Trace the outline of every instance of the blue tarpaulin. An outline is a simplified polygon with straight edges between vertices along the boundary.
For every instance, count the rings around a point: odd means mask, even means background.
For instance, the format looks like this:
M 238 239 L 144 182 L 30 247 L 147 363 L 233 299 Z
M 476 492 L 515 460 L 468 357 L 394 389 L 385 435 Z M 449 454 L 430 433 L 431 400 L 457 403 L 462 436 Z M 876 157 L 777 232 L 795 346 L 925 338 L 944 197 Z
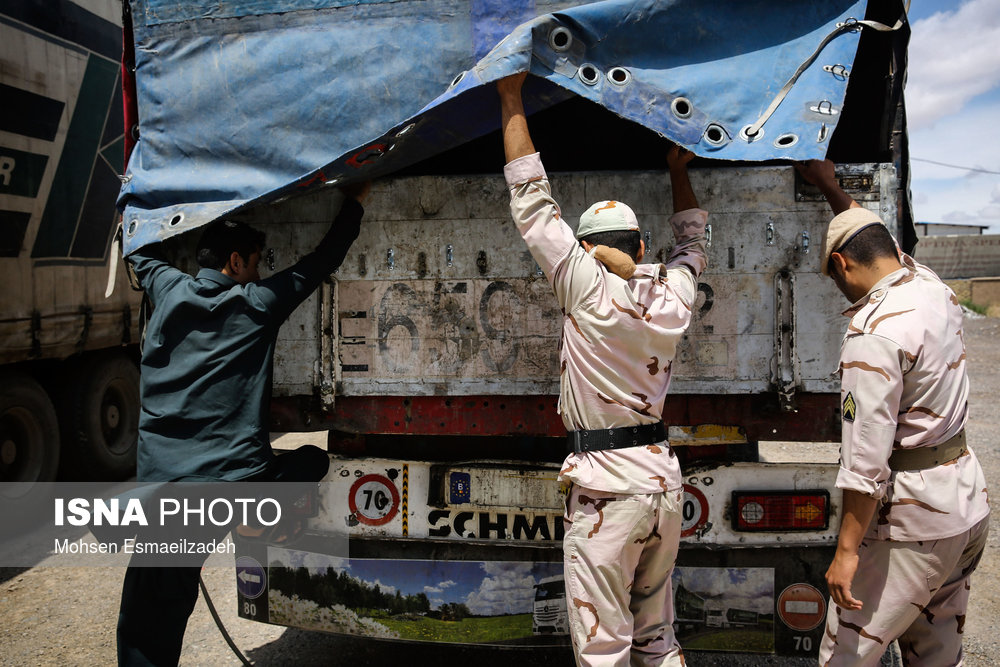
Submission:
M 839 118 L 867 0 L 717 0 L 608 0 L 581 5 L 543 0 L 233 0 L 132 0 L 140 139 L 130 159 L 118 205 L 124 210 L 125 253 L 248 207 L 299 191 L 383 176 L 499 128 L 499 109 L 493 81 L 518 71 L 531 71 L 524 98 L 530 114 L 578 94 L 705 157 L 746 161 L 822 158 Z

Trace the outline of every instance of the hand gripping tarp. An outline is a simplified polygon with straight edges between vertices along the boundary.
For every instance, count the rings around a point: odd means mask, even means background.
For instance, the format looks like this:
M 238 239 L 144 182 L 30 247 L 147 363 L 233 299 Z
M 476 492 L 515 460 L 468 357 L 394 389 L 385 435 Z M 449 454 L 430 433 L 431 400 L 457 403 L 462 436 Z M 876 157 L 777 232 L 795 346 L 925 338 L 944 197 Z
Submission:
M 840 113 L 866 7 L 866 0 L 724 0 L 607 1 L 575 6 L 544 0 L 204 0 L 132 0 L 136 74 L 141 137 L 131 157 L 118 203 L 123 212 L 125 254 L 247 207 L 305 190 L 382 176 L 499 128 L 499 105 L 493 82 L 514 72 L 531 71 L 524 93 L 529 114 L 577 94 L 707 157 L 731 160 L 809 159 L 823 157 Z

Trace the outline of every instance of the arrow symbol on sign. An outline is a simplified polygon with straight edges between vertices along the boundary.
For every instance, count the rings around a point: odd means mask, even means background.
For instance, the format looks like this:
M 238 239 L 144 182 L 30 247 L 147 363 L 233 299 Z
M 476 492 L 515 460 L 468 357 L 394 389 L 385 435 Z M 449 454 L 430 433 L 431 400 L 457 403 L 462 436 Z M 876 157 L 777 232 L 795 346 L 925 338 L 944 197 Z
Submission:
M 262 578 L 258 575 L 254 575 L 249 573 L 245 571 L 240 571 L 238 574 L 238 578 L 244 582 L 242 583 L 260 583 Z

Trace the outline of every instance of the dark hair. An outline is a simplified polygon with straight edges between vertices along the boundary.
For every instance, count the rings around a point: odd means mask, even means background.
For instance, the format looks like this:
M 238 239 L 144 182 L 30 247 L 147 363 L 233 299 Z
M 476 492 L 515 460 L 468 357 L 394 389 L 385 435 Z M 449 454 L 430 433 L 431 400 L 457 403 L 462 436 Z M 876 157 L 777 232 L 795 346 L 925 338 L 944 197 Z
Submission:
M 265 234 L 241 222 L 222 220 L 210 224 L 203 233 L 199 242 L 196 257 L 198 264 L 203 268 L 221 269 L 225 266 L 231 255 L 235 251 L 247 262 L 251 254 L 262 251 L 265 243 Z
M 863 229 L 850 239 L 837 251 L 863 266 L 872 266 L 878 258 L 899 258 L 896 244 L 890 233 L 883 224 L 875 223 Z
M 637 259 L 640 248 L 640 243 L 641 239 L 640 232 L 635 230 L 618 230 L 616 231 L 609 231 L 592 233 L 580 239 L 594 245 L 603 245 L 617 249 L 623 252 L 633 259 Z

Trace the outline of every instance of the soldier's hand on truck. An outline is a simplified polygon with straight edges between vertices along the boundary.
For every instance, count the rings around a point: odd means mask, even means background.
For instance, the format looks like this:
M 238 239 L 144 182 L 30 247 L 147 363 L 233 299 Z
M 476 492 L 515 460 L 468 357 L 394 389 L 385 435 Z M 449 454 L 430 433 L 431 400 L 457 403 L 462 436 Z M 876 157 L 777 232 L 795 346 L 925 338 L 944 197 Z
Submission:
M 340 188 L 346 197 L 353 198 L 359 203 L 363 203 L 369 194 L 371 189 L 371 181 L 365 181 L 341 186 Z
M 668 166 L 670 169 L 683 168 L 695 157 L 694 153 L 674 143 L 668 150 L 667 155 Z
M 795 162 L 794 166 L 803 179 L 812 184 L 822 188 L 824 184 L 836 183 L 835 170 L 834 163 L 828 159 L 823 160 L 810 160 L 803 162 Z

